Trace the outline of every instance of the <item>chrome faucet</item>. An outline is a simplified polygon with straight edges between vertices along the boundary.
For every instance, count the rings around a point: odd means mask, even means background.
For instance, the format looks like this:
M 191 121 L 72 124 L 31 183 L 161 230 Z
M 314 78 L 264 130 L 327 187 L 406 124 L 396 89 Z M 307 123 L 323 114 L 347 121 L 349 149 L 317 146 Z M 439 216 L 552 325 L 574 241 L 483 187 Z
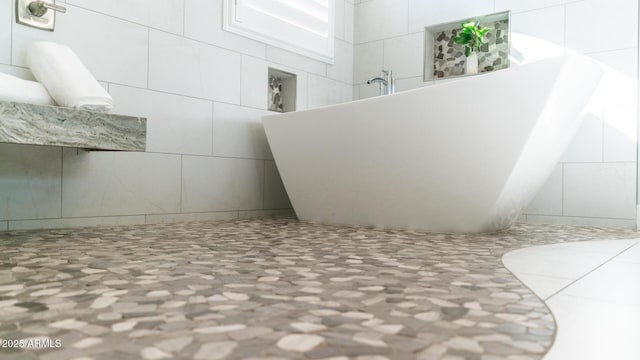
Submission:
M 395 80 L 393 79 L 392 70 L 382 70 L 380 76 L 372 78 L 367 80 L 367 84 L 371 84 L 375 82 L 379 82 L 379 89 L 380 95 L 392 95 L 395 91 Z

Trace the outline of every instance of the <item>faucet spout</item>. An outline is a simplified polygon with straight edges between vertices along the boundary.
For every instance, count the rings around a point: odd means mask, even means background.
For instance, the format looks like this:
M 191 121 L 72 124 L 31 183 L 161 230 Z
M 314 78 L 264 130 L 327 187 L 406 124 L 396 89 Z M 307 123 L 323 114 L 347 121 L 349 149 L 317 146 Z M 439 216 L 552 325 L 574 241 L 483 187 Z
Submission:
M 375 77 L 368 80 L 367 79 L 367 84 L 371 84 L 375 82 L 380 82 L 385 86 L 387 86 L 387 81 L 384 79 L 380 77 Z
M 380 95 L 392 95 L 395 91 L 395 82 L 393 78 L 391 70 L 382 70 L 381 75 L 376 77 L 371 78 L 366 81 L 366 84 L 379 83 Z

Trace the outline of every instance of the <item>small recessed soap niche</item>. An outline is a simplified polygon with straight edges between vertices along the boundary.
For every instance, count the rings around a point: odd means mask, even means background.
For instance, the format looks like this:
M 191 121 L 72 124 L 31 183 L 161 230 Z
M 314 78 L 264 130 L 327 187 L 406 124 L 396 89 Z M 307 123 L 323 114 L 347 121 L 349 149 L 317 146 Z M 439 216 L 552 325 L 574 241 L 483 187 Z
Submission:
M 289 73 L 281 70 L 269 67 L 268 70 L 268 82 L 267 86 L 268 92 L 267 101 L 268 99 L 267 109 L 271 111 L 284 112 L 296 111 L 296 94 L 297 78 L 296 74 Z

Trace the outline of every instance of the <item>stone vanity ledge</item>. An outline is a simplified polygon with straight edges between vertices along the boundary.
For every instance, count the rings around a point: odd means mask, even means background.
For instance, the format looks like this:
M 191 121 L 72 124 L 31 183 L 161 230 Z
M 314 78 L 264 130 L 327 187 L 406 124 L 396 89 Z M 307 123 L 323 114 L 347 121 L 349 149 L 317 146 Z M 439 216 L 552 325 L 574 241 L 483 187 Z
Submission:
M 26 144 L 71 147 L 98 150 L 131 151 L 145 151 L 146 145 L 146 118 L 103 113 L 69 108 L 0 101 L 0 143 Z

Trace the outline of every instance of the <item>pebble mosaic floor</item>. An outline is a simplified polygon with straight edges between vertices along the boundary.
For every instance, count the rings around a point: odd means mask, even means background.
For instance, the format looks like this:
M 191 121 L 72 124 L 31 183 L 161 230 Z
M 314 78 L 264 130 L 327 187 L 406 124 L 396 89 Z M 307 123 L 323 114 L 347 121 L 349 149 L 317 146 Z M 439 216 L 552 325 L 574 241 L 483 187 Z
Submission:
M 399 359 L 532 360 L 541 358 L 552 342 L 555 330 L 554 322 L 545 305 L 501 265 L 502 254 L 526 246 L 573 241 L 638 237 L 636 233 L 588 228 L 518 225 L 502 233 L 478 235 L 431 234 L 309 224 L 290 219 L 258 219 L 217 222 L 72 229 L 0 233 L 0 358 L 5 359 L 293 359 L 372 360 Z

